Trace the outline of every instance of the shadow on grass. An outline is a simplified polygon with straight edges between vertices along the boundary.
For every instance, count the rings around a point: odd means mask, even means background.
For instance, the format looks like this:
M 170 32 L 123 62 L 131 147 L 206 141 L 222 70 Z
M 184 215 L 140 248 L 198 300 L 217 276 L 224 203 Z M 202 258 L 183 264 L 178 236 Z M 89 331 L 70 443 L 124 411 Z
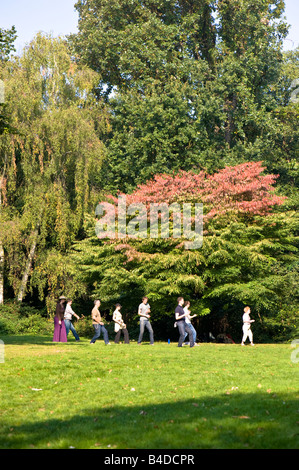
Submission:
M 5 335 L 0 335 L 0 339 L 5 343 L 3 344 L 12 345 L 35 345 L 54 346 L 66 344 L 86 344 L 86 341 L 90 341 L 90 339 L 85 337 L 82 341 L 76 342 L 74 337 L 70 332 L 67 343 L 53 342 L 53 335 L 28 335 L 30 334 L 22 335 L 9 336 Z M 103 341 L 101 337 L 99 341 Z
M 83 344 L 88 344 L 94 335 L 94 333 L 89 336 L 80 336 L 80 341 L 77 342 L 71 332 L 69 332 L 68 339 L 67 343 L 53 342 L 53 335 L 38 335 L 34 334 L 14 335 L 0 335 L 0 339 L 7 345 L 31 345 L 58 346 L 68 344 L 74 344 L 78 345 Z M 111 344 L 114 344 L 115 334 L 113 331 L 113 335 L 109 334 L 109 340 Z M 150 346 L 150 342 L 145 340 L 141 343 L 140 347 L 145 347 Z M 96 344 L 104 344 L 103 336 L 101 335 L 99 339 L 96 342 Z M 130 338 L 130 344 L 137 345 L 137 341 Z M 159 343 L 166 345 L 168 343 L 164 341 L 156 341 L 156 344 Z M 120 344 L 124 344 L 123 338 L 120 339 Z M 177 344 L 175 341 L 175 345 Z
M 105 406 L 105 397 L 96 397 L 95 403 L 103 402 L 102 406 L 84 408 L 84 397 L 82 397 L 82 412 L 64 419 L 48 415 L 30 422 L 5 429 L 0 440 L 0 448 L 64 448 L 147 449 L 203 449 L 220 448 L 224 449 L 241 448 L 295 449 L 299 446 L 298 403 L 295 394 L 286 394 L 280 395 L 265 393 L 245 394 L 237 392 L 232 394 L 215 397 L 206 396 L 200 400 L 185 400 L 142 406 Z

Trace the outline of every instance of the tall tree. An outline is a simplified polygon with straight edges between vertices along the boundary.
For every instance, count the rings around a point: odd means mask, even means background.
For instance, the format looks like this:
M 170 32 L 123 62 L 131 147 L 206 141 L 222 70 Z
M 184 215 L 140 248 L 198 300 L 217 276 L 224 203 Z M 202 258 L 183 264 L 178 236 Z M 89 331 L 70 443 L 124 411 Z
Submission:
M 12 128 L 9 121 L 9 117 L 7 113 L 5 102 L 5 85 L 2 79 L 1 70 L 4 62 L 7 60 L 10 53 L 15 50 L 13 44 L 16 38 L 16 30 L 14 26 L 10 29 L 4 29 L 0 28 L 0 98 L 0 135 L 9 132 L 16 132 Z M 0 304 L 4 303 L 4 251 L 2 237 L 0 237 Z M 5 157 L 3 162 L 1 161 L 0 190 L 0 217 L 1 219 L 2 205 L 2 187 L 5 181 L 7 163 Z
M 83 215 L 93 203 L 94 194 L 99 188 L 99 173 L 105 150 L 100 138 L 107 119 L 103 105 L 94 99 L 93 89 L 97 80 L 97 74 L 86 67 L 79 67 L 73 62 L 63 39 L 38 34 L 34 40 L 26 47 L 20 58 L 16 57 L 7 62 L 2 72 L 6 83 L 7 101 L 12 123 L 18 130 L 18 134 L 11 136 L 7 134 L 2 136 L 0 143 L 0 157 L 7 160 L 9 168 L 7 178 L 2 189 L 5 194 L 5 215 L 3 223 L 6 236 L 8 275 L 17 297 L 21 302 L 28 291 L 28 281 L 33 278 L 34 270 L 41 259 L 47 256 L 47 250 L 65 251 L 82 229 Z M 13 223 L 18 224 L 20 236 L 15 240 L 7 228 Z M 50 296 L 54 297 L 57 292 L 50 292 Z M 58 284 L 56 290 L 62 289 Z
M 70 38 L 79 62 L 85 63 L 100 73 L 99 94 L 103 94 L 109 100 L 112 110 L 112 129 L 106 141 L 109 156 L 103 168 L 107 189 L 129 191 L 158 172 L 181 169 L 188 170 L 196 168 L 212 172 L 229 164 L 235 164 L 250 160 L 263 161 L 270 165 L 271 159 L 269 148 L 274 149 L 275 134 L 279 129 L 279 124 L 272 118 L 277 102 L 273 87 L 278 80 L 283 61 L 282 42 L 287 32 L 287 26 L 282 19 L 284 2 L 280 0 L 202 0 L 198 1 L 174 0 L 151 0 L 141 2 L 137 0 L 86 0 L 77 2 L 76 7 L 79 13 L 79 33 Z
M 120 89 L 135 87 L 153 79 L 164 81 L 172 75 L 187 78 L 184 62 L 188 59 L 195 60 L 206 59 L 211 62 L 211 53 L 216 41 L 216 30 L 212 15 L 215 5 L 215 1 L 203 0 L 196 1 L 176 0 L 147 0 L 143 1 L 135 0 L 86 0 L 75 3 L 79 14 L 79 34 L 72 39 L 80 59 L 99 72 L 102 78 L 101 83 L 108 88 L 105 93 L 109 93 L 114 86 Z

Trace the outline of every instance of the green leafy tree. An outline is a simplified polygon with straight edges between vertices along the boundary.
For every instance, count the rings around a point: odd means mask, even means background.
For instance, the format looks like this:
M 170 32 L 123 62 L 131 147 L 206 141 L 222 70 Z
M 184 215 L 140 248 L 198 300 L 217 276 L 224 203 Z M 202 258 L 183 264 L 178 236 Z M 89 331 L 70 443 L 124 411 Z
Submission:
M 94 206 L 94 198 L 99 186 L 99 172 L 105 151 L 99 136 L 106 124 L 106 115 L 103 106 L 94 99 L 93 89 L 98 76 L 86 67 L 78 67 L 71 59 L 64 40 L 38 34 L 34 40 L 25 48 L 22 55 L 11 59 L 2 70 L 6 85 L 6 97 L 12 123 L 19 131 L 16 135 L 3 134 L 0 144 L 1 161 L 7 164 L 6 177 L 2 187 L 3 207 L 2 228 L 6 235 L 5 244 L 7 256 L 7 279 L 12 287 L 18 300 L 22 301 L 29 289 L 38 288 L 42 299 L 39 282 L 46 287 L 48 278 L 59 272 L 57 268 L 53 271 L 42 271 L 45 279 L 34 275 L 34 270 L 44 263 L 53 267 L 53 263 L 47 263 L 47 252 L 52 259 L 56 251 L 58 264 L 60 256 L 81 233 L 84 213 Z M 57 281 L 56 287 L 49 292 L 51 299 L 63 288 Z M 11 231 L 12 226 L 16 226 L 18 231 L 17 238 Z
M 2 79 L 2 75 L 1 70 L 4 63 L 8 60 L 10 53 L 15 51 L 15 48 L 13 44 L 16 39 L 17 35 L 16 30 L 14 26 L 10 29 L 6 29 L 0 28 L 0 135 L 5 132 L 9 132 L 14 131 L 11 126 L 9 121 L 9 117 L 6 109 L 5 100 L 5 85 Z
M 109 157 L 103 167 L 103 179 L 106 189 L 128 191 L 159 172 L 169 172 L 179 169 L 204 169 L 212 173 L 222 167 L 248 161 L 263 161 L 270 167 L 277 154 L 284 151 L 277 137 L 285 123 L 275 118 L 278 97 L 275 88 L 281 77 L 283 66 L 282 42 L 287 32 L 287 26 L 283 20 L 284 2 L 280 0 L 221 0 L 215 1 L 201 0 L 196 2 L 168 0 L 130 1 L 87 0 L 76 4 L 79 15 L 79 32 L 70 39 L 79 60 L 100 73 L 99 94 L 104 94 L 111 104 L 112 127 L 106 141 Z
M 16 50 L 13 44 L 17 38 L 17 34 L 15 26 L 11 26 L 13 27 L 9 29 L 6 29 L 0 28 L 0 61 L 4 61 L 8 59 L 10 53 Z
M 5 85 L 2 79 L 1 70 L 3 62 L 7 60 L 10 53 L 15 50 L 13 44 L 16 38 L 16 31 L 14 26 L 9 30 L 7 30 L 0 28 L 0 135 L 9 132 L 15 132 L 15 131 L 10 124 L 8 114 L 6 109 L 5 100 Z M 4 303 L 4 250 L 3 246 L 2 237 L 0 239 L 0 304 Z M 2 206 L 2 196 L 1 191 L 4 184 L 6 172 L 6 160 L 3 164 L 2 171 L 0 177 L 0 216 L 1 218 Z

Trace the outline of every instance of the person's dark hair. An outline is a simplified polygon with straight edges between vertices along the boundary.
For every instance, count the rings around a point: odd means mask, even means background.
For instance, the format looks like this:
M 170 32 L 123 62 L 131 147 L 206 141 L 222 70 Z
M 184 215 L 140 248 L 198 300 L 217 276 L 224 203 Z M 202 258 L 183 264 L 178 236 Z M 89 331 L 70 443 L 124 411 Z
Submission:
M 180 296 L 181 297 L 178 297 L 177 301 L 178 303 L 184 298 Z
M 117 307 L 121 307 L 121 305 L 122 304 L 118 303 L 114 306 Z
M 142 301 L 145 299 L 149 300 L 148 299 L 148 297 L 144 296 L 143 298 L 142 296 Z
M 68 298 L 66 302 L 68 303 L 72 301 L 72 299 Z
M 190 301 L 186 300 L 184 303 L 185 307 L 186 306 L 190 305 Z

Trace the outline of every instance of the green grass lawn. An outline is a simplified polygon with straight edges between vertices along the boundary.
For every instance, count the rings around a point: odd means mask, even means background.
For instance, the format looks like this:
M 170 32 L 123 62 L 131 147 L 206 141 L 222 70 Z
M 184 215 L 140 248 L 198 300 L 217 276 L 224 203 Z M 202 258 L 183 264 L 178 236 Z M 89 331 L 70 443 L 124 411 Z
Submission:
M 71 335 L 67 344 L 52 343 L 51 338 L 37 336 L 1 337 L 5 344 L 5 362 L 0 364 L 0 448 L 41 448 L 58 449 L 74 447 L 80 449 L 148 449 L 273 448 L 293 449 L 299 446 L 298 364 L 291 361 L 291 346 L 284 344 L 258 344 L 254 347 L 224 344 L 204 344 L 192 349 L 188 347 L 177 348 L 177 344 L 157 343 L 153 347 L 145 343 L 138 347 L 136 343 L 105 346 L 102 339 L 92 346 L 86 338 L 76 344 Z

